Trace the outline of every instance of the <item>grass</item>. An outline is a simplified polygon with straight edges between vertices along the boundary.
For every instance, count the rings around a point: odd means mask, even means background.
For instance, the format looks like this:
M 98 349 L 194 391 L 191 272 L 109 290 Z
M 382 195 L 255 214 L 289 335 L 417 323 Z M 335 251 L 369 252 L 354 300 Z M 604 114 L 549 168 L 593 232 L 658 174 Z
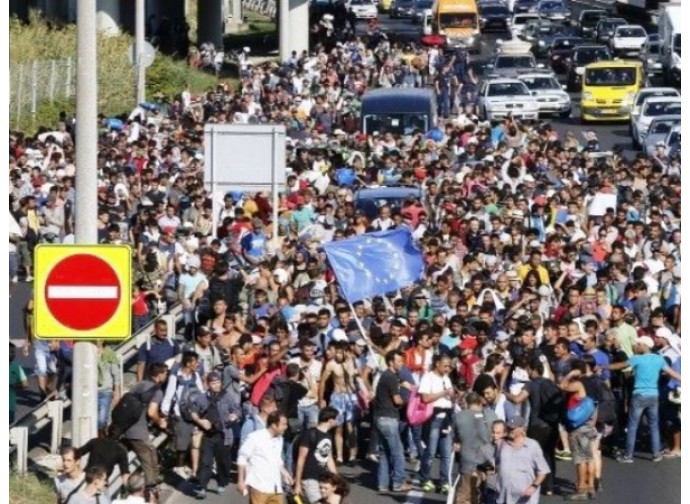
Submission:
M 134 91 L 134 70 L 128 59 L 128 49 L 133 41 L 131 36 L 125 34 L 114 37 L 100 37 L 98 47 L 99 111 L 106 115 L 118 115 L 129 112 L 135 106 Z M 74 57 L 76 52 L 76 25 L 67 25 L 59 28 L 51 26 L 34 11 L 30 16 L 29 23 L 23 23 L 16 19 L 10 19 L 10 64 Z M 187 83 L 193 93 L 202 93 L 215 86 L 217 82 L 215 76 L 189 68 L 184 61 L 175 60 L 167 56 L 158 54 L 153 64 L 147 71 L 147 97 L 160 92 L 170 98 L 178 95 Z M 27 106 L 23 111 L 22 117 L 18 122 L 14 114 L 10 117 L 11 127 L 30 134 L 34 133 L 39 125 L 54 125 L 59 111 L 63 110 L 70 114 L 75 111 L 74 98 L 68 100 L 38 103 L 36 118 L 32 117 Z
M 24 504 L 51 503 L 55 502 L 55 493 L 49 482 L 45 479 L 41 479 L 37 475 L 30 473 L 25 476 L 20 476 L 14 471 L 10 469 L 9 480 L 9 504 Z

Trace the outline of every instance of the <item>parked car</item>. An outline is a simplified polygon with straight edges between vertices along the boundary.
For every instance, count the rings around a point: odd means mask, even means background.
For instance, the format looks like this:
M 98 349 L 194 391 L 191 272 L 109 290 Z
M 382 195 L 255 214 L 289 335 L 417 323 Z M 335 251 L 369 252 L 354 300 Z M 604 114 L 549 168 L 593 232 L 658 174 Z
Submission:
M 634 55 L 639 56 L 647 38 L 647 34 L 644 28 L 639 25 L 622 25 L 616 27 L 613 35 L 610 40 L 610 45 L 615 55 L 621 54 L 624 55 Z
M 661 116 L 654 118 L 651 122 L 644 140 L 643 150 L 649 155 L 651 155 L 656 151 L 656 147 L 659 142 L 664 143 L 668 133 L 672 131 L 675 126 L 681 127 L 681 115 L 671 115 L 669 116 Z
M 551 114 L 556 114 L 563 118 L 570 117 L 572 106 L 570 97 L 563 87 L 558 81 L 555 76 L 542 73 L 528 74 L 522 75 L 518 78 L 524 82 L 537 101 L 540 115 Z
M 596 44 L 608 44 L 615 32 L 616 27 L 626 25 L 629 23 L 624 19 L 620 18 L 606 18 L 599 21 L 597 24 L 593 34 Z
M 539 28 L 538 34 L 532 44 L 534 54 L 538 57 L 545 57 L 549 48 L 555 39 L 565 37 L 571 37 L 575 35 L 575 32 L 573 28 L 562 24 L 553 23 Z
M 413 18 L 414 12 L 414 8 L 415 0 L 395 0 L 392 4 L 389 12 L 391 18 Z
M 513 7 L 513 13 L 537 13 L 538 0 L 515 0 Z
M 641 112 L 641 109 L 644 103 L 648 98 L 659 97 L 680 97 L 680 93 L 677 89 L 668 87 L 647 87 L 642 89 L 637 93 L 635 95 L 631 101 L 630 122 L 630 133 L 632 136 L 632 126 Z
M 490 3 L 483 3 L 478 6 L 480 26 L 483 32 L 492 30 L 501 31 L 509 31 L 509 23 L 510 13 L 506 5 L 500 2 L 494 2 Z
M 351 8 L 357 19 L 374 19 L 378 17 L 378 9 L 375 3 L 371 0 L 350 0 L 347 5 Z
M 539 68 L 543 68 L 543 65 L 538 64 L 532 54 L 527 53 L 521 54 L 497 54 L 492 61 L 487 67 L 487 77 L 491 78 L 502 77 L 516 77 L 522 74 L 532 72 Z
M 663 73 L 663 66 L 661 60 L 661 43 L 658 34 L 649 34 L 642 48 L 640 58 L 643 62 L 645 66 L 645 71 L 648 76 L 654 76 Z
M 513 39 L 521 38 L 524 29 L 528 26 L 529 22 L 534 21 L 540 19 L 537 13 L 516 13 L 509 21 L 510 30 Z
M 596 27 L 599 21 L 608 17 L 607 11 L 599 9 L 583 9 L 580 13 L 576 22 L 575 23 L 580 32 L 580 36 L 587 38 L 593 36 Z
M 645 100 L 638 114 L 632 124 L 632 129 L 633 145 L 637 147 L 641 146 L 647 133 L 649 127 L 653 119 L 656 117 L 667 115 L 681 115 L 681 101 L 680 97 L 652 97 Z
M 556 37 L 552 42 L 547 51 L 547 60 L 554 72 L 559 73 L 564 73 L 567 69 L 567 62 L 571 56 L 575 48 L 585 43 L 584 39 L 580 37 Z
M 561 0 L 541 0 L 537 6 L 537 11 L 541 18 L 556 21 L 566 21 L 570 16 L 570 11 Z
M 518 79 L 508 78 L 499 78 L 483 81 L 480 86 L 479 93 L 479 115 L 485 120 L 492 120 L 503 119 L 510 116 L 521 120 L 537 120 L 539 116 L 539 106 L 535 98 L 531 93 L 524 82 Z
M 582 45 L 575 48 L 566 62 L 567 86 L 569 91 L 573 92 L 581 90 L 582 80 L 584 73 L 584 69 L 586 65 L 600 61 L 613 60 L 613 55 L 608 46 L 602 45 Z

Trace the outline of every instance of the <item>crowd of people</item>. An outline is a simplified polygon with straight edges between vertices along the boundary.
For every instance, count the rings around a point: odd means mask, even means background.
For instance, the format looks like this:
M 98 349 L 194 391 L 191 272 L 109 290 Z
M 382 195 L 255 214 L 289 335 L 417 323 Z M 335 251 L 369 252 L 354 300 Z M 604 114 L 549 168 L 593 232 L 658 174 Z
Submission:
M 350 503 L 343 467 L 374 461 L 378 492 L 410 491 L 409 473 L 417 473 L 423 492 L 450 493 L 455 469 L 460 471 L 456 503 L 536 503 L 540 495 L 559 491 L 554 482 L 556 460 L 575 464 L 575 491 L 565 498 L 586 501 L 604 487 L 603 451 L 625 463 L 633 462 L 644 413 L 649 437 L 642 444 L 655 461 L 680 456 L 680 159 L 601 153 L 595 137 L 558 136 L 547 122 L 527 124 L 514 120 L 479 122 L 473 98 L 476 81 L 465 55 L 381 40 L 374 46 L 356 38 L 327 50 L 293 56 L 282 65 L 245 63 L 237 89 L 225 83 L 197 98 L 188 91 L 139 106 L 127 117 L 101 118 L 98 162 L 99 242 L 131 244 L 134 260 L 133 329 L 153 324 L 152 336 L 139 348 L 136 386 L 125 394 L 111 347 L 99 343 L 99 437 L 84 447 L 66 448 L 56 487 L 61 504 L 106 503 L 105 478 L 118 466 L 127 475 L 126 448 L 136 453 L 143 471 L 126 479 L 129 492 L 140 499 L 155 503 L 162 469 L 150 436 L 160 430 L 171 431 L 175 476 L 190 483 L 200 500 L 210 491 L 222 493 L 231 482 L 254 503 L 280 503 L 285 494 L 300 495 L 309 503 Z M 10 236 L 10 275 L 13 281 L 33 279 L 32 251 L 40 242 L 73 242 L 75 171 L 74 158 L 75 124 L 65 116 L 33 137 L 10 133 L 10 209 L 21 231 Z M 224 194 L 215 230 L 211 197 L 204 184 L 203 127 L 204 123 L 282 123 L 287 127 L 287 189 L 279 198 L 278 221 L 273 223 L 270 194 L 234 191 Z M 363 300 L 345 300 L 321 246 L 368 232 L 407 228 L 423 253 L 425 268 L 419 283 Z M 401 137 L 385 132 L 360 135 L 358 114 L 362 94 L 374 87 L 434 85 L 440 95 L 452 93 L 453 118 L 440 119 L 436 130 Z M 70 372 L 70 342 L 50 343 L 32 338 L 32 304 L 26 309 L 27 341 L 22 352 L 34 352 L 41 393 L 54 391 L 56 375 Z M 374 220 L 353 205 L 358 188 L 390 183 L 423 188 L 422 196 L 380 207 Z M 183 327 L 177 332 L 158 316 L 178 302 L 184 309 Z M 89 464 L 83 472 L 78 462 L 88 452 Z

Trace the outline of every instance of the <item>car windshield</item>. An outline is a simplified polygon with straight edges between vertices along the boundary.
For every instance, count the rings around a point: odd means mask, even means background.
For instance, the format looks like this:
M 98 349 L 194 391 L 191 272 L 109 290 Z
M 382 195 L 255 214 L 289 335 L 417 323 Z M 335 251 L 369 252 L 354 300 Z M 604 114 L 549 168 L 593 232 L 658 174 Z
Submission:
M 609 50 L 604 47 L 599 48 L 595 48 L 581 49 L 575 53 L 574 57 L 574 61 L 580 65 L 585 65 L 599 61 L 606 60 L 611 60 L 612 56 Z
M 606 12 L 602 11 L 596 11 L 592 12 L 587 12 L 583 14 L 582 21 L 582 25 L 592 25 L 594 24 L 606 16 Z
M 366 6 L 373 5 L 373 1 L 371 0 L 351 0 L 349 5 L 358 6 Z
M 543 35 L 550 36 L 565 35 L 572 34 L 568 28 L 562 25 L 548 25 L 539 31 Z
M 681 101 L 673 101 L 671 102 L 658 102 L 646 103 L 644 110 L 643 115 L 648 116 L 673 115 L 677 114 L 680 115 L 681 113 Z
M 546 1 L 548 2 L 543 2 L 539 5 L 541 9 L 551 10 L 560 9 L 564 9 L 564 7 L 563 3 L 555 1 Z
M 477 27 L 477 18 L 475 14 L 469 13 L 442 13 L 439 17 L 439 23 L 441 28 L 454 28 L 473 29 Z
M 598 68 L 586 70 L 585 77 L 585 84 L 589 86 L 630 86 L 636 83 L 636 67 L 621 67 L 619 68 Z
M 637 97 L 636 102 L 638 105 L 642 105 L 644 101 L 650 98 L 655 97 L 659 97 L 678 96 L 673 90 L 665 90 L 661 91 L 657 90 L 644 90 L 640 91 Z
M 502 83 L 494 83 L 489 85 L 488 89 L 487 96 L 491 97 L 508 96 L 522 96 L 531 94 L 523 82 L 504 82 Z
M 562 39 L 558 39 L 554 40 L 553 45 L 553 49 L 568 49 L 572 48 L 577 45 L 582 43 L 582 39 L 576 38 L 564 38 Z
M 429 9 L 431 8 L 433 4 L 433 0 L 419 0 L 415 3 L 415 7 L 418 9 Z
M 601 29 L 604 30 L 611 31 L 615 30 L 616 27 L 626 23 L 622 20 L 618 21 L 616 20 L 612 21 L 608 20 L 610 21 L 605 21 L 601 23 Z
M 521 78 L 525 83 L 530 90 L 558 90 L 562 89 L 560 85 L 557 80 L 552 77 L 545 76 L 543 77 L 533 77 Z
M 429 117 L 425 115 L 397 114 L 378 114 L 376 115 L 368 115 L 364 117 L 365 128 L 367 133 L 371 133 L 377 131 L 382 134 L 388 132 L 401 135 L 410 135 L 416 130 L 427 131 L 429 123 Z
M 487 6 L 479 8 L 482 15 L 498 15 L 508 17 L 509 13 L 508 9 L 503 6 Z
M 515 25 L 524 25 L 533 20 L 538 19 L 537 17 L 531 16 L 514 16 L 512 24 Z
M 642 38 L 646 37 L 646 33 L 643 29 L 638 27 L 632 28 L 619 28 L 617 33 L 619 37 L 630 38 Z
M 681 55 L 681 34 L 679 33 L 674 36 L 673 41 L 673 49 L 676 54 L 680 57 Z
M 496 59 L 495 67 L 496 69 L 515 68 L 534 68 L 534 62 L 531 56 L 503 56 Z
M 649 130 L 649 134 L 653 135 L 656 134 L 666 134 L 671 130 L 674 125 L 680 124 L 680 120 L 657 120 L 652 123 Z
M 679 144 L 681 140 L 681 133 L 677 131 L 674 131 L 670 136 L 668 140 L 668 144 L 669 146 L 677 144 Z
M 659 43 L 648 43 L 646 49 L 647 53 L 652 54 L 660 54 L 660 47 L 661 47 Z

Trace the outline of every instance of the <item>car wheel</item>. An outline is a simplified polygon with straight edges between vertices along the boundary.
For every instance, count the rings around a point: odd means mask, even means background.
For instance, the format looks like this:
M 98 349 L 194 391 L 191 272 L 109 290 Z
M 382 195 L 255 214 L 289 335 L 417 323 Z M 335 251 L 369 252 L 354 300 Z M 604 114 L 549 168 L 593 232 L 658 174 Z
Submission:
M 571 110 L 566 110 L 568 111 L 561 112 L 559 113 L 559 117 L 562 119 L 566 119 L 570 117 L 571 113 Z

